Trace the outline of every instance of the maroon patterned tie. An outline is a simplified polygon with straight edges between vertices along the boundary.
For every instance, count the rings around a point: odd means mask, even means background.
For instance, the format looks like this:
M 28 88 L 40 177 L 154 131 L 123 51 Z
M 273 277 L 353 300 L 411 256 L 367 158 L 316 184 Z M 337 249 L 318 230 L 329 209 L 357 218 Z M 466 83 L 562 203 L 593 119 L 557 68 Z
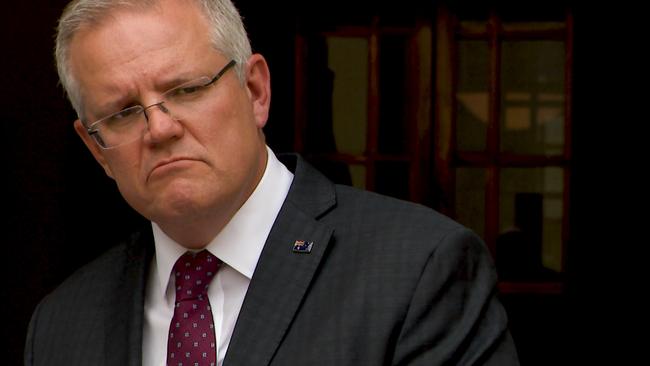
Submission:
M 221 263 L 218 259 L 206 250 L 196 253 L 187 252 L 177 260 L 173 268 L 173 274 L 175 278 L 176 294 L 174 313 L 170 325 L 168 342 L 167 361 L 167 366 L 216 366 L 216 347 L 215 332 L 212 314 L 207 292 L 210 282 L 214 277 Z

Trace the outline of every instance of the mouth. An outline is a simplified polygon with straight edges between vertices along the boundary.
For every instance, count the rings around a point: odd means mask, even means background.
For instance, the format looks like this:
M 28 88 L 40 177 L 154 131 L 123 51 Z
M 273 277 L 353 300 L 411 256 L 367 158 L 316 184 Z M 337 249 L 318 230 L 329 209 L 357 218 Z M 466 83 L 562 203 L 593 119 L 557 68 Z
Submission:
M 147 180 L 151 179 L 155 175 L 162 174 L 165 172 L 175 168 L 181 168 L 185 165 L 189 163 L 197 162 L 199 160 L 195 159 L 186 157 L 175 157 L 173 158 L 165 159 L 158 162 L 150 171 L 148 175 Z

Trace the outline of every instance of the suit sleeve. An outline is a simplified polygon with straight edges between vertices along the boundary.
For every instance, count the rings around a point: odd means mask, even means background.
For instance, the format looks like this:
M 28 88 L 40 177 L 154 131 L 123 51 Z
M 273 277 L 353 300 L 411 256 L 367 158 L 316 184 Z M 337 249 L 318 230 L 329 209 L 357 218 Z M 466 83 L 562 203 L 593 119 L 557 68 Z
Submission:
M 30 366 L 34 365 L 34 357 L 33 353 L 34 343 L 35 330 L 37 323 L 39 312 L 42 302 L 38 304 L 38 305 L 34 311 L 29 324 L 26 339 L 24 351 L 24 366 Z
M 445 236 L 438 244 L 424 267 L 414 293 L 399 336 L 393 359 L 393 365 L 493 365 L 506 366 L 519 364 L 515 348 L 507 327 L 507 316 L 496 296 L 496 275 L 490 255 L 481 239 L 467 229 L 459 229 Z

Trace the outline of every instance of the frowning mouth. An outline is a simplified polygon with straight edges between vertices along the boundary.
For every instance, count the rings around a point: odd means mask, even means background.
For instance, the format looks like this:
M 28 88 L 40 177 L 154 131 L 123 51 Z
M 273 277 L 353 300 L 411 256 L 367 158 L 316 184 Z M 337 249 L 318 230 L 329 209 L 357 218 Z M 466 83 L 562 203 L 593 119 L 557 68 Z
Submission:
M 183 168 L 186 164 L 190 164 L 199 161 L 196 159 L 185 157 L 175 157 L 173 158 L 165 159 L 158 162 L 151 170 L 148 175 L 147 180 L 151 179 L 153 175 L 163 174 L 167 171 L 177 168 Z

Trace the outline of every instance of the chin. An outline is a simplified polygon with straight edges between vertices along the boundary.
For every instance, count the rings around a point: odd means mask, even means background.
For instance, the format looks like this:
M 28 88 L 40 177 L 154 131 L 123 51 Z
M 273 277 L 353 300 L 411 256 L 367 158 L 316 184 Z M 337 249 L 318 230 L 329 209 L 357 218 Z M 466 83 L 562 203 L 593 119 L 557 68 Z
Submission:
M 168 187 L 174 189 L 168 189 L 163 195 L 159 196 L 161 210 L 162 210 L 173 215 L 190 215 L 196 212 L 199 213 L 203 210 L 202 206 L 206 204 L 206 197 L 204 197 L 202 190 L 192 186 L 193 185 L 184 185 L 180 187 Z
M 208 201 L 205 192 L 190 181 L 176 181 L 167 185 L 162 189 L 152 189 L 148 192 L 151 196 L 138 196 L 128 199 L 128 195 L 124 195 L 131 206 L 142 215 L 148 219 L 155 222 L 179 219 L 179 218 L 188 217 L 203 210 L 202 206 Z

